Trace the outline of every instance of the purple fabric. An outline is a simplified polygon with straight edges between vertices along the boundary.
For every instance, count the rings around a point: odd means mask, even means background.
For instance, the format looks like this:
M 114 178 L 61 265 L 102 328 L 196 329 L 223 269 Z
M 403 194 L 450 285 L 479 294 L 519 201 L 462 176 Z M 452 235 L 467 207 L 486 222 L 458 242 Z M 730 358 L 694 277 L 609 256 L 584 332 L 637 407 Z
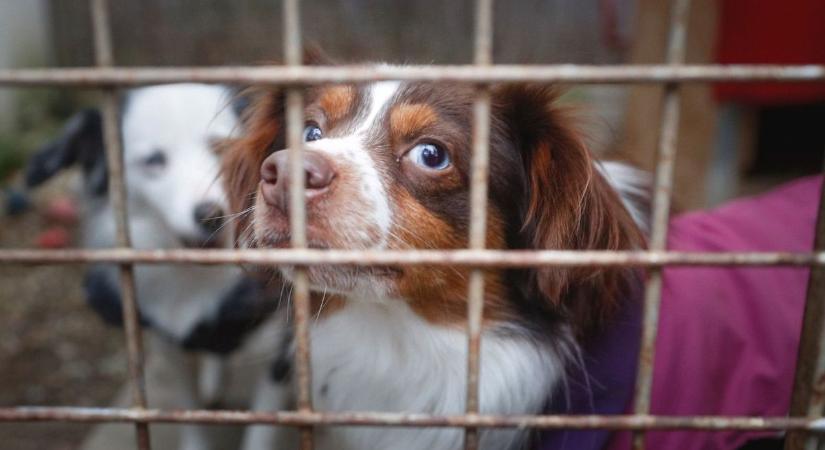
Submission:
M 638 352 L 641 329 L 641 290 L 632 293 L 623 303 L 620 314 L 606 327 L 606 331 L 591 341 L 584 343 L 582 350 L 582 360 L 585 370 L 577 366 L 568 372 L 568 386 L 563 386 L 554 394 L 552 403 L 547 409 L 547 413 L 584 414 L 622 414 L 632 395 L 638 361 Z M 603 448 L 610 437 L 609 430 L 587 430 L 585 431 L 546 431 L 540 437 L 540 450 L 594 450 Z
M 693 267 L 665 269 L 650 412 L 665 415 L 785 415 L 788 410 L 809 270 L 802 268 Z M 810 177 L 789 184 L 763 195 L 735 201 L 714 210 L 684 214 L 671 220 L 668 243 L 669 249 L 684 251 L 807 251 L 812 249 L 822 177 Z M 591 379 L 602 383 L 602 391 L 595 390 L 591 404 L 581 385 L 571 385 L 570 405 L 553 405 L 550 411 L 614 413 L 629 411 L 638 345 L 639 308 L 626 310 L 623 321 L 607 330 L 603 337 L 585 345 L 585 363 Z M 665 450 L 734 449 L 751 439 L 771 435 L 767 433 L 733 431 L 715 432 L 652 432 L 647 435 L 648 448 Z M 630 449 L 630 434 L 625 432 L 609 434 L 601 431 L 582 432 L 551 432 L 543 434 L 539 442 L 539 449 L 600 449 L 609 436 L 608 449 L 615 450 Z M 632 333 L 631 328 L 637 333 L 629 339 L 622 333 Z M 622 408 L 616 406 L 620 398 L 625 399 Z

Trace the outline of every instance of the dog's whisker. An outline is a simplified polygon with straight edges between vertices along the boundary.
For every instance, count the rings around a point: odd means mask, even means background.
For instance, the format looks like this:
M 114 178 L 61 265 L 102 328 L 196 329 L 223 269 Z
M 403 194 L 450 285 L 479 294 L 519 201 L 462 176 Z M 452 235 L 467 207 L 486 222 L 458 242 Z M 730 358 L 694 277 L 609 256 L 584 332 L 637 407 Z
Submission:
M 228 220 L 225 220 L 215 231 L 210 234 L 206 240 L 207 243 L 212 240 L 216 236 L 227 226 L 241 219 L 245 216 L 255 211 L 255 207 L 253 206 L 239 213 L 216 217 L 218 219 L 228 218 Z
M 317 322 L 320 316 L 325 305 L 325 301 L 327 293 L 327 287 L 325 286 L 323 290 L 322 297 L 320 301 L 320 305 L 315 318 L 314 322 L 317 324 Z
M 257 206 L 253 205 L 248 208 L 237 213 L 228 214 L 220 216 L 215 216 L 214 219 L 232 219 L 240 217 L 248 214 L 254 211 L 256 207 Z

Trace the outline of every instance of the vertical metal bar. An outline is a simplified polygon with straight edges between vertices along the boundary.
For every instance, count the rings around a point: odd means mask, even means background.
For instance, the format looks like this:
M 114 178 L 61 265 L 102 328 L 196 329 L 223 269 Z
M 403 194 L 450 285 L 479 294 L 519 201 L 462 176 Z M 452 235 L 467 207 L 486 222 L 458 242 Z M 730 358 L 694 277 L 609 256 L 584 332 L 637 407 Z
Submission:
M 815 266 L 811 268 L 798 353 L 795 378 L 791 401 L 790 416 L 798 416 L 815 418 L 822 416 L 825 409 L 825 350 L 825 267 Z M 786 450 L 816 449 L 818 438 L 802 432 L 790 432 L 785 446 Z M 814 247 L 815 251 L 825 249 L 825 201 L 825 183 L 821 192 Z
M 479 87 L 474 100 L 473 115 L 473 148 L 471 182 L 471 211 L 469 237 L 469 246 L 472 250 L 485 248 L 488 184 L 489 156 L 490 108 L 490 94 L 488 86 Z M 468 290 L 468 323 L 467 327 L 468 347 L 467 372 L 466 414 L 479 414 L 479 383 L 481 339 L 484 297 L 484 277 L 482 269 L 473 269 L 470 274 Z M 486 66 L 492 64 L 492 20 L 493 0 L 478 0 L 476 4 L 474 61 L 476 65 Z M 478 448 L 479 440 L 479 428 L 465 428 L 465 450 L 473 450 Z
M 109 179 L 109 189 L 116 226 L 116 239 L 118 247 L 131 247 L 123 168 L 123 160 L 118 112 L 118 93 L 116 89 L 105 89 L 103 93 L 103 102 L 102 106 L 104 139 Z M 120 266 L 121 295 L 123 300 L 123 319 L 127 348 L 129 377 L 131 385 L 133 407 L 144 410 L 147 406 L 144 373 L 144 358 L 142 334 L 138 319 L 139 315 L 136 298 L 133 265 L 128 262 Z M 95 59 L 97 67 L 110 67 L 114 65 L 108 0 L 91 0 L 90 5 L 94 38 Z M 148 423 L 136 423 L 136 433 L 137 445 L 140 450 L 150 450 L 150 440 Z
M 667 83 L 665 87 L 663 102 L 663 117 L 660 131 L 654 187 L 651 234 L 649 248 L 654 251 L 663 251 L 666 247 L 666 243 L 673 182 L 680 107 L 679 87 L 678 83 Z M 644 415 L 649 414 L 655 351 L 655 344 L 658 326 L 662 287 L 662 268 L 654 268 L 649 273 L 649 279 L 645 290 L 643 326 L 634 402 L 634 413 Z M 684 62 L 687 23 L 691 0 L 674 0 L 671 12 L 669 38 L 666 58 L 669 65 L 678 65 Z M 644 446 L 644 431 L 634 432 L 633 447 L 637 450 L 642 450 Z
M 305 176 L 302 153 L 303 141 L 303 94 L 301 88 L 290 88 L 287 92 L 287 135 L 290 189 L 289 205 L 291 244 L 293 248 L 307 248 L 305 197 Z M 296 267 L 294 273 L 292 298 L 294 309 L 295 359 L 297 382 L 297 408 L 299 412 L 312 412 L 309 328 L 309 284 L 305 267 Z M 283 6 L 284 48 L 285 63 L 289 66 L 301 66 L 302 59 L 299 0 L 284 0 Z M 309 450 L 313 449 L 313 427 L 302 427 L 300 431 L 301 449 Z
M 493 0 L 476 0 L 476 7 L 474 45 L 474 62 L 476 65 L 487 66 L 492 64 L 493 56 L 492 50 L 493 48 L 493 8 L 494 4 Z

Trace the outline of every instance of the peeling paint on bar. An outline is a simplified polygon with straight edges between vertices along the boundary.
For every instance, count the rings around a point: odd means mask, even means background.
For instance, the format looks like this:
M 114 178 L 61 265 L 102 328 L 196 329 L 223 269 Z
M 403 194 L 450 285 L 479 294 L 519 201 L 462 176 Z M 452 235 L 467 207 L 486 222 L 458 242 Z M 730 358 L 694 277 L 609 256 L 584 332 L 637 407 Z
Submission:
M 805 417 L 821 417 L 825 409 L 825 398 L 822 394 L 822 385 L 825 378 L 825 328 L 825 267 L 813 267 L 809 277 L 794 379 L 789 415 Z M 816 229 L 815 250 L 825 250 L 825 203 L 820 201 Z M 805 433 L 789 433 L 785 441 L 785 450 L 803 450 L 810 441 Z M 819 196 L 825 193 L 824 185 Z
M 154 84 L 189 82 L 252 85 L 288 85 L 295 86 L 342 83 L 363 83 L 389 80 L 412 81 L 450 81 L 477 84 L 507 82 L 556 82 L 581 84 L 586 83 L 691 83 L 720 81 L 733 82 L 765 81 L 772 82 L 806 82 L 825 81 L 825 65 L 619 65 L 605 66 L 583 65 L 493 65 L 485 67 L 470 65 L 452 65 L 426 66 L 422 65 L 386 66 L 344 65 L 340 66 L 243 66 L 210 68 L 194 67 L 74 68 L 52 69 L 0 69 L 0 86 L 59 86 L 81 88 L 130 87 Z
M 678 84 L 669 81 L 665 86 L 662 102 L 663 114 L 659 134 L 657 157 L 653 189 L 651 227 L 649 250 L 658 251 L 666 250 L 675 167 L 680 111 L 680 93 Z M 644 294 L 644 305 L 642 331 L 634 396 L 634 414 L 649 415 L 650 408 L 656 340 L 658 332 L 659 315 L 662 293 L 663 271 L 661 266 L 650 267 Z M 668 65 L 677 66 L 684 62 L 688 19 L 691 0 L 673 0 L 672 4 L 666 60 Z M 645 450 L 644 430 L 633 434 L 633 450 Z
M 773 417 L 719 416 L 580 415 L 461 415 L 445 416 L 409 413 L 365 412 L 299 412 L 291 411 L 269 412 L 209 410 L 170 410 L 114 408 L 54 407 L 13 407 L 0 409 L 0 422 L 154 423 L 193 423 L 223 425 L 250 424 L 265 424 L 295 426 L 320 425 L 377 426 L 480 428 L 572 429 L 651 430 L 704 430 L 713 431 L 736 430 L 797 430 L 815 433 L 825 433 L 825 419 Z
M 294 87 L 286 90 L 286 115 L 289 180 L 288 192 L 289 198 L 290 245 L 294 249 L 306 249 L 307 245 L 306 229 L 305 176 L 303 161 L 304 98 L 301 88 Z M 297 413 L 312 413 L 309 322 L 310 308 L 309 283 L 305 267 L 295 266 L 292 283 L 293 287 L 292 292 L 295 350 L 294 360 L 295 364 Z M 283 0 L 283 27 L 284 57 L 288 68 L 299 68 L 302 63 L 302 55 L 300 17 L 300 0 Z M 300 449 L 305 450 L 313 450 L 313 427 L 307 426 L 300 429 Z
M 230 264 L 267 265 L 350 265 L 354 266 L 455 265 L 475 267 L 603 266 L 659 267 L 664 266 L 825 266 L 825 252 L 792 253 L 788 252 L 727 252 L 721 253 L 649 251 L 562 251 L 550 250 L 532 251 L 510 250 L 428 250 L 372 251 L 299 249 L 255 249 L 233 250 L 204 249 L 138 250 L 123 248 L 94 250 L 80 249 L 40 250 L 29 249 L 0 250 L 0 264 L 31 264 L 116 263 L 165 264 L 194 264 L 207 265 Z
M 469 237 L 469 249 L 481 250 L 485 248 L 489 171 L 489 146 L 491 97 L 489 90 L 485 85 L 476 90 L 473 108 L 473 124 L 470 190 L 471 199 Z M 481 336 L 483 317 L 484 295 L 484 273 L 477 268 L 470 272 L 468 288 L 467 311 L 467 343 L 468 347 L 466 381 L 466 395 L 465 414 L 470 415 L 479 414 L 479 396 L 481 353 Z M 493 61 L 493 0 L 476 0 L 475 7 L 474 61 L 477 68 L 489 67 Z M 479 446 L 479 433 L 476 427 L 467 427 L 464 434 L 464 450 L 476 450 Z
M 114 86 L 104 91 L 102 107 L 104 139 L 111 205 L 115 216 L 116 241 L 119 246 L 131 247 L 123 165 L 123 155 L 121 141 L 118 92 Z M 147 400 L 144 373 L 144 361 L 143 342 L 136 296 L 134 269 L 130 261 L 123 261 L 119 267 L 120 283 L 120 292 L 123 306 L 122 313 L 126 341 L 129 378 L 133 405 L 137 408 L 147 408 Z M 99 68 L 107 68 L 113 66 L 114 62 L 108 0 L 90 0 L 90 8 L 94 41 L 94 49 L 96 64 Z M 147 424 L 136 424 L 136 441 L 138 450 L 147 450 L 151 448 L 149 429 Z

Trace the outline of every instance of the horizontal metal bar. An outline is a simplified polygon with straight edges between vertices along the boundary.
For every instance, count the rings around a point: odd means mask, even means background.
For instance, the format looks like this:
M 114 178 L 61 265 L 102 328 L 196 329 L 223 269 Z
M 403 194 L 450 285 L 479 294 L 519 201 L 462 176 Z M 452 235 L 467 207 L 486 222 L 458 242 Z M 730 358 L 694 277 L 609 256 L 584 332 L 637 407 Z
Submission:
M 470 65 L 458 66 L 356 66 L 314 66 L 186 67 L 165 68 L 155 67 L 110 68 L 20 69 L 0 70 L 0 86 L 24 86 L 123 87 L 165 83 L 192 82 L 225 84 L 306 85 L 352 82 L 368 82 L 385 80 L 420 81 L 457 81 L 475 83 L 510 82 L 641 83 L 727 81 L 732 82 L 757 81 L 825 81 L 825 66 L 821 65 L 629 65 L 596 66 L 592 65 L 500 65 L 480 67 Z
M 567 429 L 690 430 L 799 430 L 825 434 L 825 419 L 775 417 L 713 416 L 572 415 L 481 415 L 477 414 L 446 416 L 404 413 L 364 412 L 297 412 L 293 411 L 271 412 L 196 410 L 169 410 L 113 408 L 53 407 L 12 407 L 0 409 L 0 422 L 88 422 L 191 423 L 226 425 L 249 424 L 276 424 L 289 426 L 322 425 L 421 427 L 456 427 Z
M 825 266 L 825 252 L 744 252 L 722 253 L 640 251 L 572 251 L 466 250 L 355 251 L 349 250 L 288 249 L 254 249 L 234 250 L 208 249 L 138 250 L 115 248 L 98 250 L 78 249 L 46 250 L 21 249 L 17 250 L 0 249 L 0 264 L 128 263 L 151 264 L 193 264 L 210 265 L 223 264 L 290 265 L 308 266 L 317 265 L 384 266 L 425 265 L 455 265 L 477 267 L 530 267 L 550 265 L 559 266 L 622 266 L 645 267 L 676 266 Z

